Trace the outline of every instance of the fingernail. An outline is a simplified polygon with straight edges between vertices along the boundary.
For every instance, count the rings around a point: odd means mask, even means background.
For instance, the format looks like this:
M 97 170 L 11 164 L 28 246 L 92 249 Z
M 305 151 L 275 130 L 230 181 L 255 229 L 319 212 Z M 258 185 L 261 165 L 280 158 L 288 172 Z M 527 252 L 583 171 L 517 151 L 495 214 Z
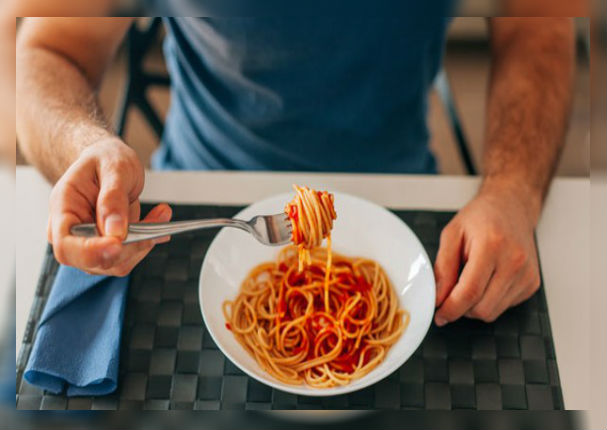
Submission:
M 115 214 L 111 214 L 106 218 L 105 223 L 105 235 L 110 236 L 122 238 L 124 235 L 124 227 L 123 218 L 119 215 Z
M 121 247 L 116 244 L 112 244 L 103 250 L 102 255 L 105 261 L 110 260 L 111 260 L 118 256 L 118 255 L 121 251 Z
M 436 317 L 435 320 L 436 325 L 439 327 L 444 326 L 447 322 L 448 321 L 441 317 Z

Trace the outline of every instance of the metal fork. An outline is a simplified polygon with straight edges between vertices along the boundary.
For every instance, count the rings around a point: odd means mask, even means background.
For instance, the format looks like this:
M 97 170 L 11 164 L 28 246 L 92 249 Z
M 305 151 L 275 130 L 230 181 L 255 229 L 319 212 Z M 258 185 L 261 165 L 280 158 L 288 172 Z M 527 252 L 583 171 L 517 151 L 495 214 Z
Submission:
M 289 243 L 291 239 L 292 226 L 290 221 L 285 213 L 272 215 L 256 216 L 249 221 L 227 218 L 205 219 L 199 220 L 177 221 L 162 223 L 133 223 L 128 225 L 128 233 L 123 242 L 125 244 L 188 232 L 203 229 L 219 227 L 234 227 L 250 233 L 262 244 L 275 246 Z M 77 224 L 71 228 L 71 235 L 85 237 L 96 237 L 100 236 L 95 223 Z

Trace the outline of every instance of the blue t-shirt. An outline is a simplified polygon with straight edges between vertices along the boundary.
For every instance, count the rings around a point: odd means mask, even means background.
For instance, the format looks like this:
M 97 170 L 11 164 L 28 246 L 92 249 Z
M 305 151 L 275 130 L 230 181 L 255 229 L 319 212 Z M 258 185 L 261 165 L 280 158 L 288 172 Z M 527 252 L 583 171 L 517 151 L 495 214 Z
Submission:
M 428 92 L 440 67 L 448 18 L 409 13 L 404 6 L 391 17 L 357 16 L 332 17 L 184 18 L 164 18 L 167 29 L 164 51 L 172 82 L 171 103 L 160 148 L 153 156 L 152 167 L 163 169 L 222 169 L 410 173 L 432 173 L 436 171 L 435 160 L 428 146 L 429 134 L 426 119 Z

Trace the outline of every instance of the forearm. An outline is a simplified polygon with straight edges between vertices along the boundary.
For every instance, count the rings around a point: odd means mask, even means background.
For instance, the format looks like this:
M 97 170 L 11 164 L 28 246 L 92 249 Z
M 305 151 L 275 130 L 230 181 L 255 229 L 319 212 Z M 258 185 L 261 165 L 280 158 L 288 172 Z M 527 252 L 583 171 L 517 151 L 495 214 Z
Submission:
M 29 47 L 18 54 L 17 59 L 17 130 L 20 146 L 28 160 L 39 168 L 53 184 L 73 162 L 84 148 L 101 139 L 113 137 L 99 107 L 94 90 L 84 75 L 76 65 L 61 55 L 43 47 Z
M 481 189 L 510 187 L 517 190 L 525 199 L 532 216 L 536 221 L 556 167 L 566 133 L 571 104 L 575 56 L 572 23 L 566 19 L 524 19 L 513 31 L 512 26 L 505 31 L 492 25 L 493 58 L 489 89 L 483 170 L 484 181 Z

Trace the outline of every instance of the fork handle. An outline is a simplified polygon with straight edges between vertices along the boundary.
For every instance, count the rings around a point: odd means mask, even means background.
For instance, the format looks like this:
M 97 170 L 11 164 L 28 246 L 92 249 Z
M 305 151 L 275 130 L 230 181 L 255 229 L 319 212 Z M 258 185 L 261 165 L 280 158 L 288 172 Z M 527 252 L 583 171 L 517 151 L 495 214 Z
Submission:
M 221 227 L 232 227 L 251 232 L 249 225 L 245 222 L 241 220 L 226 218 L 216 218 L 213 219 L 178 221 L 159 223 L 133 223 L 128 225 L 128 232 L 126 238 L 122 241 L 125 244 L 158 238 L 166 236 L 170 236 L 186 232 L 202 229 Z M 92 223 L 76 224 L 71 229 L 71 234 L 75 236 L 84 237 L 100 237 L 96 224 Z

